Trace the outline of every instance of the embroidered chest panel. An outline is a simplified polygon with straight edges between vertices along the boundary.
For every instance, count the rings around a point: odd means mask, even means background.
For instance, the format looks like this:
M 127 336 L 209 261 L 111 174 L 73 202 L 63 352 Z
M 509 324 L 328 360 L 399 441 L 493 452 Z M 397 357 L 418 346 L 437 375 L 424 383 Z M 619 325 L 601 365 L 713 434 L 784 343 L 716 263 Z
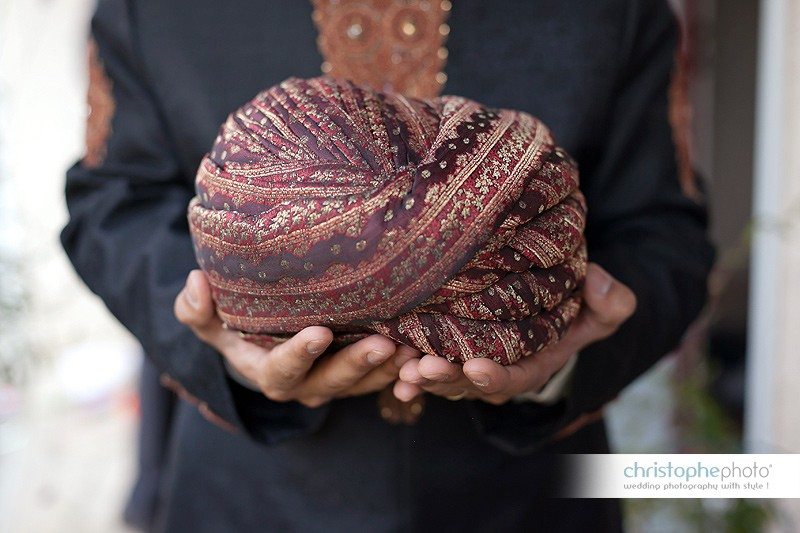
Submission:
M 415 97 L 426 98 L 438 95 L 447 79 L 443 71 L 448 52 L 444 45 L 450 29 L 446 22 L 451 8 L 450 0 L 312 0 L 314 8 L 313 19 L 319 32 L 318 47 L 325 60 L 322 65 L 322 73 L 368 85 L 379 90 L 391 90 Z

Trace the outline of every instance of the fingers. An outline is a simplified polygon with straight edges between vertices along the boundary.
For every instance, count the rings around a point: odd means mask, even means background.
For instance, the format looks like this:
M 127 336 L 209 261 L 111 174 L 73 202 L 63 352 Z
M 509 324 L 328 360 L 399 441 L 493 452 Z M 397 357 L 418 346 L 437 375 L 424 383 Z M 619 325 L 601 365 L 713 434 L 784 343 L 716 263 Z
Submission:
M 442 396 L 456 396 L 465 391 L 470 392 L 476 389 L 483 393 L 492 394 L 507 390 L 510 383 L 519 383 L 530 380 L 537 373 L 529 368 L 514 368 L 518 365 L 505 367 L 487 358 L 477 358 L 466 362 L 463 366 L 448 362 L 445 358 L 427 355 L 418 361 L 410 361 L 401 368 L 399 376 L 401 380 L 414 388 L 401 386 L 395 387 L 395 392 L 403 395 L 397 397 L 407 402 L 411 394 L 419 394 L 422 390 Z
M 309 327 L 271 350 L 255 350 L 234 332 L 225 329 L 215 312 L 208 281 L 201 271 L 195 270 L 188 276 L 186 286 L 175 300 L 175 314 L 181 322 L 191 327 L 197 335 L 231 359 L 237 368 L 258 367 L 258 382 L 268 397 L 280 401 L 296 399 L 309 406 L 321 405 L 332 398 L 378 390 L 400 377 L 394 388 L 395 396 L 406 402 L 425 391 L 444 396 L 478 396 L 493 403 L 502 403 L 512 396 L 530 390 L 538 390 L 572 355 L 591 343 L 610 335 L 635 312 L 636 298 L 630 289 L 615 279 L 597 264 L 589 263 L 584 290 L 585 307 L 560 342 L 533 356 L 506 367 L 484 358 L 472 359 L 460 367 L 434 355 L 420 358 L 420 352 L 405 346 L 396 347 L 390 339 L 377 334 L 362 340 L 312 366 L 333 340 L 332 331 L 323 327 Z
M 450 383 L 455 381 L 462 377 L 462 369 L 460 365 L 451 363 L 444 358 L 431 355 L 426 355 L 420 359 L 417 367 L 417 371 L 420 376 L 430 381 L 441 383 Z
M 404 368 L 408 367 L 412 367 L 416 368 L 416 362 L 421 355 L 419 351 L 401 344 L 394 359 L 394 363 L 398 368 L 398 375 L 393 390 L 395 397 L 402 401 L 409 401 L 418 395 L 424 392 L 419 386 L 407 381 L 403 381 L 400 373 L 402 373 Z M 408 368 L 405 373 L 408 373 Z M 416 376 L 419 376 L 417 372 Z
M 532 356 L 519 361 L 512 365 L 503 366 L 488 359 L 473 359 L 464 364 L 464 373 L 475 386 L 485 395 L 499 395 L 507 398 L 530 391 L 538 391 L 545 385 L 552 375 L 562 367 L 572 354 L 562 350 L 545 350 Z
M 189 275 L 185 286 L 176 299 L 174 308 L 175 314 L 179 321 L 189 326 L 199 338 L 212 346 L 225 356 L 241 374 L 258 384 L 267 396 L 274 399 L 281 399 L 305 377 L 309 369 L 318 356 L 323 353 L 332 340 L 332 334 L 329 329 L 322 327 L 309 327 L 300 332 L 287 341 L 270 350 L 265 350 L 243 340 L 237 332 L 226 329 L 216 313 L 208 280 L 202 271 L 194 270 Z
M 426 390 L 438 395 L 455 395 L 476 390 L 490 400 L 540 388 L 571 355 L 591 343 L 611 335 L 635 311 L 636 297 L 630 289 L 616 280 L 597 264 L 589 263 L 584 290 L 585 307 L 560 342 L 535 356 L 506 367 L 484 358 L 471 359 L 462 367 L 431 355 L 418 360 L 419 353 L 409 347 L 396 348 L 392 341 L 379 335 L 371 336 L 348 347 L 320 363 L 312 371 L 312 365 L 332 340 L 332 333 L 326 327 L 307 328 L 269 352 L 260 384 L 270 398 L 280 400 L 298 396 L 296 389 L 302 382 L 304 404 L 319 404 L 341 395 L 349 389 L 376 389 L 395 378 L 388 360 L 399 368 L 399 380 L 395 387 L 395 395 L 406 402 Z M 175 314 L 181 322 L 190 326 L 198 336 L 224 353 L 242 341 L 235 332 L 225 330 L 215 312 L 208 281 L 202 271 L 193 271 L 175 302 Z
M 297 391 L 293 391 L 306 377 L 315 361 L 327 348 L 333 340 L 333 334 L 328 328 L 317 326 L 311 326 L 302 330 L 285 342 L 276 346 L 268 352 L 267 358 L 264 364 L 263 373 L 259 382 L 265 394 L 271 399 L 278 401 L 292 399 Z
M 411 347 L 402 344 L 398 345 L 393 359 L 393 363 L 399 371 L 408 361 L 418 359 L 421 357 L 420 351 Z
M 421 359 L 408 361 L 400 370 L 400 381 L 395 385 L 394 392 L 395 396 L 402 401 L 409 401 L 424 391 L 443 397 L 454 396 L 462 396 L 466 393 L 476 392 L 474 387 L 464 375 L 460 366 L 449 362 L 445 359 L 431 355 L 427 355 Z
M 174 309 L 177 319 L 192 329 L 197 336 L 218 350 L 246 377 L 257 383 L 267 397 L 276 401 L 296 400 L 308 406 L 315 407 L 333 398 L 376 391 L 396 380 L 401 366 L 409 360 L 419 358 L 419 352 L 406 346 L 397 347 L 392 340 L 380 335 L 374 335 L 351 345 L 316 364 L 317 358 L 328 348 L 334 337 L 328 327 L 307 327 L 289 339 L 269 350 L 261 348 L 242 339 L 237 332 L 226 329 L 216 313 L 208 281 L 203 271 L 195 270 L 188 275 L 186 285 L 175 300 Z
M 505 367 L 489 359 L 483 358 L 469 360 L 465 364 L 463 370 L 466 377 L 480 390 L 486 394 L 495 394 L 502 391 L 506 391 L 512 380 L 512 374 L 511 369 L 514 365 Z M 527 369 L 520 372 L 515 372 L 518 380 L 529 377 L 530 371 Z M 522 361 L 517 363 L 518 366 Z
M 356 396 L 382 390 L 392 383 L 398 381 L 398 377 L 400 369 L 406 362 L 413 359 L 417 359 L 421 356 L 419 351 L 410 347 L 403 345 L 398 345 L 392 357 L 377 367 L 371 370 L 362 378 L 350 386 L 335 393 L 334 397 Z
M 380 335 L 372 335 L 346 347 L 322 361 L 313 370 L 309 376 L 306 389 L 315 391 L 326 397 L 330 397 L 351 386 L 364 377 L 371 371 L 382 364 L 395 354 L 396 346 L 392 340 Z
M 397 352 L 395 352 L 395 356 L 370 371 L 362 378 L 346 389 L 341 390 L 332 397 L 339 398 L 351 396 L 357 396 L 377 391 L 383 390 L 398 379 L 399 369 L 394 361 Z

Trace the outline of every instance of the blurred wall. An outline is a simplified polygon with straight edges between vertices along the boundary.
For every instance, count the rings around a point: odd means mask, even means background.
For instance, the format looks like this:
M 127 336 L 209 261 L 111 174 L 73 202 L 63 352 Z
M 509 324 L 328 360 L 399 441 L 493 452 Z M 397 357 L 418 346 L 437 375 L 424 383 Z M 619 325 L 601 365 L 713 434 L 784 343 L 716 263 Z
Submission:
M 759 35 L 759 74 L 758 79 L 754 209 L 755 217 L 752 269 L 750 340 L 748 347 L 748 366 L 747 443 L 750 451 L 781 453 L 800 453 L 800 418 L 797 407 L 800 384 L 800 327 L 800 306 L 797 299 L 800 294 L 800 153 L 797 148 L 800 144 L 800 2 L 793 0 L 762 0 L 762 18 Z M 774 530 L 797 531 L 800 523 L 800 499 L 779 502 L 785 521 Z
M 95 0 L 0 0 L 0 277 L 0 290 L 14 305 L 0 305 L 0 367 L 13 367 L 13 372 L 0 376 L 0 531 L 10 533 L 77 531 L 92 533 L 127 531 L 118 520 L 133 472 L 136 401 L 127 385 L 138 361 L 135 343 L 77 278 L 58 243 L 58 234 L 67 217 L 63 198 L 64 172 L 83 152 L 83 130 L 86 114 L 86 48 L 89 17 Z
M 109 315 L 100 301 L 89 293 L 75 275 L 58 242 L 58 234 L 67 217 L 63 196 L 64 172 L 83 153 L 83 128 L 87 112 L 86 99 L 86 46 L 89 16 L 94 6 L 94 0 L 4 0 L 0 6 L 0 100 L 2 123 L 0 127 L 0 179 L 4 193 L 0 198 L 0 208 L 11 226 L 6 228 L 7 253 L 18 255 L 22 267 L 21 274 L 28 298 L 24 320 L 19 321 L 33 354 L 47 358 L 67 346 L 94 340 L 110 341 L 129 344 L 132 340 Z

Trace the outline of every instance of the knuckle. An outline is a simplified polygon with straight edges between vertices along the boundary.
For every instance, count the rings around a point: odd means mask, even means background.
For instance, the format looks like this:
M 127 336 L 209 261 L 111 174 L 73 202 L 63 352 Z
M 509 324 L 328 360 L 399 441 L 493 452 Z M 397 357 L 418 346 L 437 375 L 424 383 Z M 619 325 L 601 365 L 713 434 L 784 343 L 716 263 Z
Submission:
M 345 388 L 350 385 L 350 381 L 345 377 L 347 376 L 333 375 L 327 378 L 323 383 L 325 388 L 330 391 L 338 391 Z
M 278 372 L 280 380 L 287 382 L 291 382 L 295 381 L 298 377 L 298 373 L 296 371 L 288 369 L 283 369 Z
M 285 382 L 290 382 L 296 380 L 299 376 L 298 370 L 289 365 L 282 363 L 278 363 L 275 367 L 275 372 L 279 380 Z

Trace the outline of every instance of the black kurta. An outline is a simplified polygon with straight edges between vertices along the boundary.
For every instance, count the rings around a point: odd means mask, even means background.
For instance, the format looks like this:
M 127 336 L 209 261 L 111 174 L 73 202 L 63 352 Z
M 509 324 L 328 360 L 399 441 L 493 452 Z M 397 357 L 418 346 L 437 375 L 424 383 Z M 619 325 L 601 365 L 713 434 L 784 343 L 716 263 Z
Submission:
M 568 398 L 552 406 L 512 403 L 499 407 L 479 402 L 431 400 L 418 426 L 390 427 L 379 418 L 374 395 L 336 402 L 313 411 L 294 402 L 279 404 L 244 389 L 227 378 L 219 356 L 172 317 L 173 301 L 195 263 L 185 217 L 196 168 L 227 114 L 265 88 L 291 76 L 312 77 L 321 73 L 310 4 L 302 0 L 152 0 L 133 2 L 102 0 L 91 28 L 112 85 L 116 108 L 104 163 L 92 169 L 77 163 L 68 173 L 66 194 L 71 219 L 62 236 L 64 246 L 81 277 L 141 342 L 158 367 L 202 402 L 201 408 L 240 430 L 234 435 L 217 428 L 184 404 L 175 425 L 172 469 L 167 485 L 163 526 L 173 531 L 327 530 L 518 530 L 573 531 L 613 529 L 620 526 L 616 504 L 541 499 L 553 490 L 547 477 L 558 477 L 554 462 L 544 452 L 602 452 L 608 448 L 601 422 L 554 443 L 550 437 L 583 414 L 596 411 L 676 344 L 702 305 L 713 252 L 705 236 L 705 209 L 681 195 L 668 114 L 668 89 L 677 41 L 677 24 L 665 0 L 461 0 L 452 3 L 445 93 L 462 95 L 492 106 L 521 109 L 539 117 L 580 164 L 581 185 L 590 206 L 587 233 L 590 257 L 635 291 L 639 304 L 635 315 L 612 337 L 581 352 Z

